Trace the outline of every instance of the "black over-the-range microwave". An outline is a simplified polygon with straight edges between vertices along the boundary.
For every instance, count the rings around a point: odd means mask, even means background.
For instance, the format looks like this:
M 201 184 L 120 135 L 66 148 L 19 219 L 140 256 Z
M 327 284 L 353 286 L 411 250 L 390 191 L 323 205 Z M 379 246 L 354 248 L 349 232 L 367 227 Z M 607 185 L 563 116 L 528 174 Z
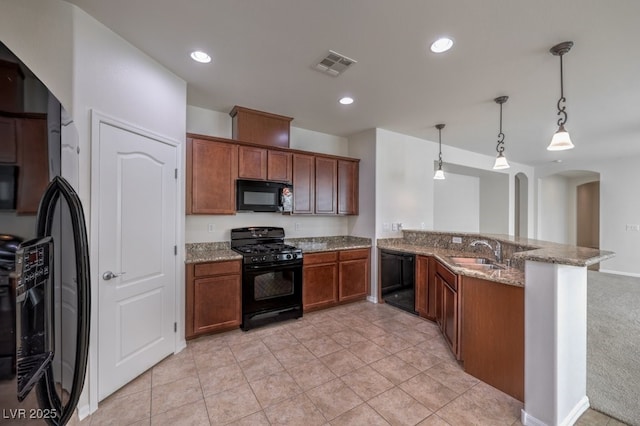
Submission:
M 293 190 L 292 186 L 282 182 L 243 180 L 237 180 L 236 197 L 237 195 L 236 211 L 270 212 L 291 212 L 293 204 Z

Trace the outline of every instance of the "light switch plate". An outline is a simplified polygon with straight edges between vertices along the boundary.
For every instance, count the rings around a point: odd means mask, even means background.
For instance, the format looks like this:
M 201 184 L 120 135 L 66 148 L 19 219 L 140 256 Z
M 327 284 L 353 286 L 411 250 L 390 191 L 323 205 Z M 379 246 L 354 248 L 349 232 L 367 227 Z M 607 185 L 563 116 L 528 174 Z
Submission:
M 462 242 L 462 238 L 460 237 L 452 237 L 452 243 L 461 244 Z

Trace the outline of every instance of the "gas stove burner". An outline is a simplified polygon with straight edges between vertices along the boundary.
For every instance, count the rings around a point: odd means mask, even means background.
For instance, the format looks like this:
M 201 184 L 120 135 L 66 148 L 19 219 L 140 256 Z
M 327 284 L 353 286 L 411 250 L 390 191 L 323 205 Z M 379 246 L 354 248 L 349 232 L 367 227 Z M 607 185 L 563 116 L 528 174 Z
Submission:
M 239 253 L 243 254 L 243 260 L 245 264 L 283 263 L 302 260 L 302 250 L 290 245 L 284 243 L 284 229 L 275 227 L 252 227 L 248 228 L 240 228 L 232 229 L 231 234 L 231 248 Z

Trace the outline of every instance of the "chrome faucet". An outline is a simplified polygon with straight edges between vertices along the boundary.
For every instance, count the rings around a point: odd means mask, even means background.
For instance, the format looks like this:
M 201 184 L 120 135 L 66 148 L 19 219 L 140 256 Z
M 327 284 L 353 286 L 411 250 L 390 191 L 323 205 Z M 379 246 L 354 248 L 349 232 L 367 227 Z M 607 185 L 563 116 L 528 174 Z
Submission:
M 502 263 L 502 250 L 500 241 L 494 240 L 496 244 L 495 251 L 489 242 L 485 240 L 476 240 L 469 244 L 474 247 L 480 245 L 485 246 L 492 250 L 494 253 L 496 258 L 496 262 L 501 263 Z

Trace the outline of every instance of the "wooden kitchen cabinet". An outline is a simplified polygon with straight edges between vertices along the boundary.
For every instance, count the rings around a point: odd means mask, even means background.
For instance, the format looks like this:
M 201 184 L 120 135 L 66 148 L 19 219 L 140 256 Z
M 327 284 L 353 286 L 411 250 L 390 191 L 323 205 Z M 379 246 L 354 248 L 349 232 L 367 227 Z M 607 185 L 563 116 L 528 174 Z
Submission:
M 340 302 L 364 299 L 369 292 L 370 260 L 370 249 L 356 249 L 352 250 L 344 250 L 339 252 L 339 267 L 338 294 Z
M 461 340 L 464 351 L 464 367 L 466 372 L 497 388 L 519 400 L 524 402 L 524 288 L 465 276 L 461 276 L 462 284 L 461 294 L 462 310 Z
M 326 252 L 305 254 L 303 258 L 303 311 L 309 311 L 335 305 L 338 301 L 338 253 L 334 251 L 332 252 Z
M 434 259 L 426 256 L 416 256 L 415 286 L 415 309 L 419 316 L 426 318 L 436 322 L 436 299 L 434 274 L 429 272 L 434 269 Z
M 305 254 L 303 260 L 303 310 L 308 311 L 334 306 L 340 303 L 346 303 L 365 299 L 369 291 L 370 279 L 370 248 L 364 249 L 353 249 Z
M 267 149 L 240 145 L 238 148 L 238 178 L 246 179 L 267 180 Z
M 292 179 L 292 164 L 291 153 L 245 145 L 238 145 L 238 178 L 247 179 L 277 181 L 290 183 Z
M 203 334 L 228 330 L 240 326 L 242 309 L 241 302 L 241 261 L 237 260 L 188 264 L 186 268 L 186 308 L 185 335 L 187 339 L 193 338 Z
M 315 188 L 315 159 L 313 155 L 295 153 L 292 155 L 293 177 L 293 213 L 302 214 L 314 214 Z
M 290 123 L 293 118 L 255 110 L 238 106 L 235 106 L 230 113 L 232 120 L 232 138 L 242 141 L 263 145 L 274 146 L 288 148 L 290 136 Z
M 0 163 L 17 163 L 17 147 L 15 118 L 0 116 Z
M 337 214 L 338 188 L 338 161 L 333 158 L 319 156 L 315 156 L 315 214 Z
M 460 332 L 459 321 L 460 317 L 459 306 L 458 277 L 441 263 L 436 260 L 434 271 L 434 281 L 436 301 L 435 303 L 436 319 L 445 340 L 456 358 L 456 359 L 461 360 L 460 341 L 459 343 Z
M 45 114 L 31 114 L 31 118 L 16 118 L 17 164 L 19 168 L 16 204 L 16 213 L 23 215 L 35 215 L 38 210 L 40 200 L 49 182 L 48 142 L 47 131 L 47 122 Z
M 292 183 L 292 154 L 288 152 L 272 150 L 268 150 L 267 155 L 267 180 L 274 181 L 280 181 L 288 183 Z
M 337 193 L 338 197 L 337 208 L 338 215 L 358 215 L 359 173 L 359 161 L 337 160 Z
M 224 139 L 214 138 L 201 139 L 188 137 L 187 142 L 186 210 L 186 214 L 235 214 L 236 198 L 236 181 L 238 174 L 238 145 Z
M 24 110 L 24 75 L 18 63 L 0 60 L 0 111 L 20 113 Z

